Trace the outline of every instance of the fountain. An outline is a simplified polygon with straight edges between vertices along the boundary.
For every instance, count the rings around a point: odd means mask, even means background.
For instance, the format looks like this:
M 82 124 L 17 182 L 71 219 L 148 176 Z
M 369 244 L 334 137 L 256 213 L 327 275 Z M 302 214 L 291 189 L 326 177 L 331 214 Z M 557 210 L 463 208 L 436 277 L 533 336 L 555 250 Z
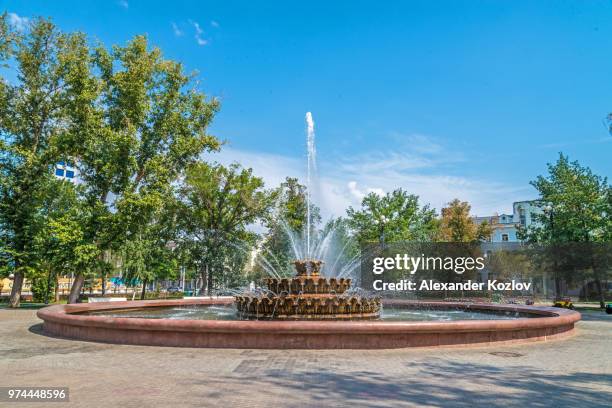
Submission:
M 383 300 L 352 287 L 351 273 L 360 263 L 359 256 L 340 263 L 346 245 L 331 255 L 329 250 L 334 230 L 321 237 L 313 236 L 311 206 L 312 172 L 316 170 L 313 118 L 310 112 L 306 114 L 308 155 L 307 172 L 307 210 L 305 231 L 300 238 L 286 226 L 294 255 L 296 274 L 286 278 L 263 258 L 262 265 L 271 275 L 264 280 L 265 288 L 243 292 L 232 298 L 185 299 L 55 305 L 39 310 L 37 314 L 44 322 L 44 332 L 55 336 L 112 343 L 165 346 L 234 348 L 296 349 L 368 349 L 443 346 L 541 340 L 564 337 L 574 332 L 574 323 L 580 319 L 580 314 L 572 310 L 543 307 L 478 303 L 421 302 L 395 299 Z M 331 266 L 322 273 L 325 260 Z
M 269 319 L 312 319 L 316 320 L 333 319 L 369 319 L 379 317 L 381 307 L 380 298 L 376 296 L 360 295 L 353 295 L 348 292 L 351 286 L 351 278 L 326 278 L 321 276 L 320 271 L 323 262 L 319 260 L 296 260 L 294 264 L 297 272 L 296 276 L 289 278 L 267 278 L 266 283 L 268 289 L 262 297 L 251 293 L 240 294 L 235 297 L 235 303 L 240 315 L 246 318 Z
M 379 317 L 381 308 L 380 297 L 363 294 L 354 294 L 350 292 L 352 280 L 333 270 L 330 278 L 320 275 L 324 261 L 314 258 L 324 252 L 334 231 L 320 241 L 320 245 L 313 245 L 311 206 L 311 198 L 313 173 L 316 169 L 316 159 L 314 121 L 311 112 L 307 112 L 305 117 L 307 146 L 306 201 L 306 220 L 305 231 L 301 245 L 297 244 L 299 240 L 292 231 L 286 231 L 292 241 L 295 257 L 305 256 L 305 258 L 293 261 L 297 274 L 289 279 L 276 276 L 265 279 L 267 289 L 263 291 L 250 291 L 235 296 L 235 303 L 240 317 L 248 319 L 311 320 L 342 319 L 370 319 Z M 339 253 L 333 264 L 334 267 L 343 253 Z

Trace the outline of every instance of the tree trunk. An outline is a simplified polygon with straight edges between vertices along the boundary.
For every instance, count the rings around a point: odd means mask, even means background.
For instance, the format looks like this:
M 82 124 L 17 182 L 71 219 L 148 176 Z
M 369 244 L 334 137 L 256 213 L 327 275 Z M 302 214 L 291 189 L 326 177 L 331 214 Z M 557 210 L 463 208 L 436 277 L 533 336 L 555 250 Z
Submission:
M 106 274 L 102 274 L 102 295 L 103 297 L 106 293 L 106 282 L 107 284 L 106 278 Z
M 140 299 L 143 300 L 145 299 L 146 288 L 147 280 L 148 279 L 144 279 L 143 282 L 141 294 Z
M 77 303 L 78 300 L 82 289 L 84 284 L 85 279 L 83 274 L 77 274 L 74 279 L 74 281 L 71 288 L 68 300 L 69 305 L 70 304 Z
M 600 304 L 600 308 L 605 309 L 605 301 L 604 294 L 602 286 L 600 279 L 597 279 L 595 280 L 598 292 L 598 295 Z
M 23 272 L 15 272 L 13 282 L 9 303 L 9 307 L 14 308 L 18 308 L 20 304 L 21 293 L 24 280 L 24 276 Z
M 555 294 L 556 298 L 560 298 L 562 297 L 561 290 L 561 280 L 559 277 L 555 276 Z
M 53 272 L 50 270 L 49 269 L 47 280 L 46 288 L 44 298 L 44 304 L 49 304 L 49 296 L 51 292 L 51 285 L 53 276 Z
M 595 281 L 598 292 L 598 295 L 600 304 L 600 308 L 605 309 L 605 300 L 603 288 L 601 283 L 599 270 L 596 264 L 593 254 L 593 252 L 590 252 L 590 263 L 591 268 L 594 273 L 595 277 Z

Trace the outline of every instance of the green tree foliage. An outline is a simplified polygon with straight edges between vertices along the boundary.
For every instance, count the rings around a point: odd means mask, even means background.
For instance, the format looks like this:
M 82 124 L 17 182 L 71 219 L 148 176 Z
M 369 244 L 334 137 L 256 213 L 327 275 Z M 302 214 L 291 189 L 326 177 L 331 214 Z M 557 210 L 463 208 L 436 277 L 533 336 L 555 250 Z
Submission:
M 462 202 L 457 199 L 453 199 L 446 207 L 441 210 L 441 219 L 437 239 L 444 242 L 474 242 L 483 241 L 490 238 L 492 232 L 491 227 L 486 221 L 477 225 L 474 221 L 470 214 L 471 207 L 468 202 Z
M 41 300 L 47 302 L 51 291 L 59 275 L 76 274 L 84 270 L 90 270 L 98 264 L 99 251 L 97 247 L 87 242 L 82 228 L 84 219 L 88 216 L 84 211 L 87 207 L 82 206 L 79 200 L 77 191 L 79 187 L 68 181 L 54 180 L 51 190 L 47 192 L 42 213 L 43 225 L 35 240 L 35 251 L 39 256 L 36 272 L 32 277 L 34 286 L 39 288 Z
M 82 86 L 87 76 L 87 47 L 85 37 L 81 33 L 68 34 L 60 33 L 52 23 L 44 19 L 34 20 L 25 32 L 12 31 L 7 23 L 7 17 L 5 13 L 0 19 L 0 58 L 12 58 L 11 64 L 16 74 L 16 81 L 10 82 L 2 77 L 0 81 L 0 222 L 4 248 L 3 253 L 8 254 L 10 264 L 15 276 L 10 302 L 11 307 L 18 307 L 24 276 L 35 267 L 37 254 L 32 245 L 43 224 L 40 219 L 46 191 L 52 181 L 53 165 L 65 156 L 67 143 L 78 122 L 76 116 L 81 106 L 81 99 L 85 92 Z
M 471 207 L 468 202 L 463 202 L 458 199 L 454 199 L 444 208 L 442 208 L 438 228 L 436 235 L 436 241 L 448 243 L 453 243 L 450 245 L 436 246 L 439 251 L 443 248 L 444 256 L 461 257 L 475 257 L 482 256 L 478 243 L 489 238 L 492 232 L 491 228 L 487 222 L 476 224 L 470 214 Z M 475 279 L 477 275 L 477 271 L 473 269 L 461 274 L 457 274 L 452 271 L 441 272 L 446 282 L 461 281 L 469 279 Z
M 528 250 L 514 250 L 510 247 L 508 251 L 503 248 L 500 250 L 491 252 L 488 257 L 487 262 L 487 267 L 491 275 L 502 281 L 508 281 L 512 279 L 521 280 L 527 280 L 534 277 L 539 273 L 532 261 L 534 255 L 530 254 Z
M 561 293 L 560 279 L 572 280 L 577 272 L 571 268 L 562 268 L 563 258 L 560 249 L 564 243 L 577 242 L 590 243 L 609 242 L 612 210 L 612 188 L 606 178 L 594 174 L 590 168 L 581 166 L 577 161 L 571 162 L 567 156 L 560 154 L 556 163 L 548 165 L 548 176 L 539 176 L 531 183 L 541 195 L 538 204 L 542 211 L 535 215 L 536 223 L 527 229 L 521 230 L 521 238 L 534 242 L 550 244 L 549 257 L 553 259 L 553 273 L 556 281 L 557 293 Z M 597 285 L 601 306 L 604 307 L 604 291 L 602 287 L 602 277 L 609 271 L 599 271 L 594 262 L 591 262 L 590 272 Z M 591 259 L 596 255 L 590 254 Z
M 124 226 L 125 230 L 121 234 L 124 239 L 120 249 L 122 256 L 124 277 L 126 281 L 142 283 L 141 299 L 145 299 L 146 284 L 156 280 L 176 278 L 178 271 L 178 259 L 173 252 L 173 247 L 178 233 L 177 218 L 177 206 L 172 195 L 164 197 L 150 194 L 133 201 L 122 200 L 118 209 L 119 224 Z M 134 207 L 126 209 L 125 204 Z
M 166 197 L 172 196 L 172 185 L 187 166 L 197 161 L 203 151 L 218 149 L 218 140 L 206 132 L 219 106 L 217 100 L 209 100 L 193 86 L 192 78 L 184 73 L 181 64 L 164 58 L 158 48 L 149 49 L 147 38 L 138 35 L 124 47 L 115 46 L 109 51 L 99 45 L 91 56 L 93 66 L 100 75 L 93 79 L 99 94 L 88 100 L 88 106 L 81 118 L 81 132 L 75 135 L 72 145 L 80 147 L 75 153 L 86 189 L 83 199 L 91 208 L 87 229 L 89 241 L 104 250 L 125 239 L 135 238 L 135 242 L 124 242 L 130 248 L 136 246 L 138 255 L 134 260 L 126 259 L 126 265 L 131 265 L 130 270 L 148 276 L 153 272 L 142 269 L 148 264 L 137 257 L 156 252 L 152 248 L 160 249 L 156 239 L 152 244 L 150 238 L 156 234 L 155 221 Z M 78 274 L 71 291 L 70 302 L 75 301 L 84 283 L 84 274 Z M 124 250 L 128 258 L 132 252 Z M 113 214 L 111 207 L 118 211 Z
M 420 206 L 416 195 L 411 195 L 402 189 L 398 189 L 381 196 L 375 193 L 371 193 L 364 197 L 361 204 L 361 209 L 357 210 L 351 207 L 347 210 L 348 224 L 355 233 L 359 242 L 381 242 L 418 241 L 431 241 L 435 236 L 437 229 L 437 222 L 435 210 L 430 209 L 429 205 Z
M 182 204 L 182 212 L 183 230 L 187 237 L 194 245 L 194 254 L 200 257 L 200 263 L 202 279 L 207 282 L 207 289 L 209 293 L 213 292 L 215 279 L 223 275 L 228 253 L 239 251 L 249 254 L 251 248 L 242 243 L 249 235 L 246 227 L 266 215 L 272 204 L 271 192 L 264 190 L 264 183 L 262 179 L 253 175 L 251 169 L 244 169 L 235 163 L 227 167 L 221 165 L 198 162 L 188 168 L 184 182 L 180 189 L 179 198 Z
M 331 255 L 328 259 L 332 262 L 324 267 L 333 276 L 338 276 L 343 267 L 352 267 L 357 268 L 361 261 L 361 249 L 358 241 L 353 234 L 350 227 L 348 219 L 340 217 L 331 219 L 323 226 L 321 233 L 322 237 L 329 237 L 329 248 L 328 253 L 323 256 Z
M 252 269 L 254 260 L 252 252 L 242 250 L 254 248 L 259 237 L 255 233 L 248 231 L 242 231 L 236 238 L 237 243 L 242 249 L 237 251 L 237 248 L 231 245 L 225 245 L 219 248 L 215 257 L 220 261 L 221 268 L 215 269 L 218 285 L 222 288 L 233 288 L 245 286 L 249 283 L 249 276 Z
M 607 178 L 596 175 L 587 167 L 583 167 L 576 161 L 570 162 L 568 157 L 561 154 L 555 164 L 548 164 L 548 176 L 538 176 L 531 184 L 540 193 L 539 206 L 543 211 L 538 214 L 534 214 L 537 222 L 528 230 L 523 232 L 527 239 L 534 242 L 599 242 L 604 241 L 610 233 L 611 195 L 612 187 L 608 183 Z
M 263 225 L 267 230 L 259 247 L 257 263 L 254 268 L 254 273 L 251 278 L 257 280 L 270 274 L 265 270 L 271 268 L 279 274 L 288 276 L 294 273 L 292 263 L 295 257 L 293 245 L 301 245 L 306 232 L 307 214 L 307 207 L 306 186 L 300 184 L 297 178 L 288 177 L 272 192 L 275 202 L 274 209 L 263 219 Z M 321 220 L 319 208 L 311 204 L 311 233 L 314 238 L 316 234 L 316 229 Z

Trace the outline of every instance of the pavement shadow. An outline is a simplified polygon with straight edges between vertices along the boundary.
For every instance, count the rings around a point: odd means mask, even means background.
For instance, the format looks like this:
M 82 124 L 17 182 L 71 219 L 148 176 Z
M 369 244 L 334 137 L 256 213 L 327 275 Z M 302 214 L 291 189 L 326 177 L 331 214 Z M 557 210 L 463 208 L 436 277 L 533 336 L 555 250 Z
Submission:
M 218 387 L 208 381 L 203 386 L 210 391 L 201 396 L 209 399 L 221 389 L 233 389 L 236 394 L 240 392 L 240 384 L 248 381 L 250 393 L 254 389 L 267 390 L 289 395 L 302 394 L 293 406 L 290 397 L 283 405 L 288 407 L 299 406 L 357 406 L 380 407 L 415 406 L 472 408 L 483 407 L 609 407 L 612 399 L 612 374 L 596 374 L 579 372 L 555 375 L 526 366 L 497 367 L 492 365 L 435 360 L 427 362 L 406 362 L 419 372 L 409 378 L 378 372 L 363 370 L 348 372 L 338 372 L 327 369 L 316 371 L 296 371 L 279 369 L 257 370 L 237 376 L 220 377 Z M 309 402 L 305 404 L 304 395 Z M 283 400 L 280 394 L 277 399 Z
M 43 330 L 43 323 L 38 323 L 33 325 L 28 328 L 28 331 L 34 334 L 42 335 L 46 335 Z
M 576 310 L 581 313 L 582 318 L 580 319 L 583 321 L 594 321 L 612 323 L 612 314 L 608 314 L 602 309 L 583 309 L 577 308 Z

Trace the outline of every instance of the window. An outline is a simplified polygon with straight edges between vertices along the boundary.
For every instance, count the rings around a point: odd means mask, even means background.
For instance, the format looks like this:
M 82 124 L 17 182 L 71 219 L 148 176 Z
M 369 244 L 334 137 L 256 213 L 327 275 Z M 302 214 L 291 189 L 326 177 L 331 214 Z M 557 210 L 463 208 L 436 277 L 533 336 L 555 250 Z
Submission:
M 526 226 L 526 217 L 525 210 L 523 209 L 519 209 L 520 224 L 523 226 Z
M 509 235 L 507 234 L 503 234 L 501 235 L 502 241 L 503 242 L 508 242 L 509 240 Z
M 74 165 L 70 162 L 66 161 L 59 161 L 55 166 L 54 175 L 58 178 L 74 182 L 76 181 L 76 169 Z

